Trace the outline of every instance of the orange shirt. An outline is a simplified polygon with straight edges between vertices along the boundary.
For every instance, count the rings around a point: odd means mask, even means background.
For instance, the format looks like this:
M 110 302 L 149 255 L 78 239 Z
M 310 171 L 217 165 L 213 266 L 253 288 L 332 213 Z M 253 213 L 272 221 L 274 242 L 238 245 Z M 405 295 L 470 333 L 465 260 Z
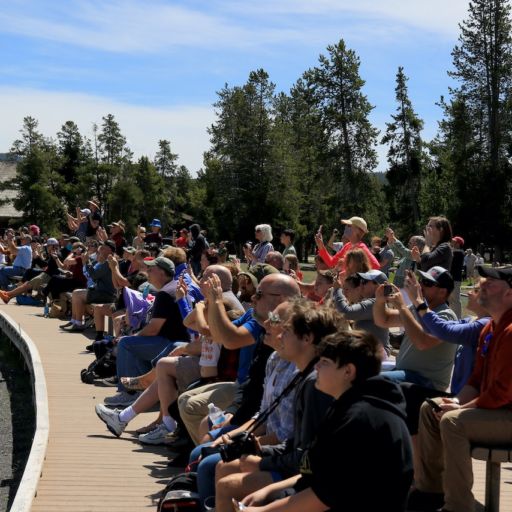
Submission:
M 512 408 L 512 373 L 511 369 L 512 353 L 512 310 L 508 310 L 502 317 L 496 326 L 493 320 L 484 327 L 480 335 L 474 370 L 468 382 L 469 385 L 479 390 L 479 396 L 476 402 L 477 407 L 487 409 L 495 409 L 505 407 Z
M 371 252 L 364 242 L 360 242 L 354 245 L 350 242 L 347 242 L 338 253 L 333 256 L 331 256 L 325 248 L 319 251 L 318 255 L 319 254 L 327 265 L 331 268 L 334 268 L 341 258 L 345 258 L 346 253 L 352 249 L 358 248 L 363 250 L 367 255 L 372 269 L 380 270 L 380 264 L 373 254 Z

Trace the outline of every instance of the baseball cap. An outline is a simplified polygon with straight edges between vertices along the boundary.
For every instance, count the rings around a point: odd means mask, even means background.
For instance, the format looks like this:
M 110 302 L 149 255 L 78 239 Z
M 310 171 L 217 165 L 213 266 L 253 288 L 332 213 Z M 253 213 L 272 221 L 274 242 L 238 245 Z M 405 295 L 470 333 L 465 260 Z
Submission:
M 388 282 L 388 277 L 382 272 L 378 270 L 374 269 L 371 270 L 367 272 L 361 272 L 357 273 L 358 276 L 367 281 L 372 281 L 379 285 Z
M 242 272 L 240 272 L 239 271 L 238 276 L 247 276 L 250 280 L 255 289 L 256 287 L 257 289 L 258 281 L 255 275 L 250 272 L 246 271 Z
M 454 287 L 454 281 L 449 271 L 444 268 L 440 266 L 434 266 L 426 272 L 418 270 L 418 272 L 422 278 L 426 280 L 436 284 L 438 287 L 447 289 L 451 292 Z
M 355 216 L 356 217 L 352 217 L 349 219 L 341 219 L 341 223 L 347 225 L 356 227 L 364 231 L 365 233 L 368 232 L 367 224 L 365 220 L 363 218 Z
M 483 277 L 489 277 L 491 278 L 505 281 L 512 288 L 512 266 L 500 267 L 486 267 L 482 265 L 478 265 L 477 268 L 479 275 Z
M 269 264 L 263 263 L 259 263 L 254 265 L 250 268 L 250 272 L 254 275 L 259 283 L 262 279 L 268 275 L 275 273 L 280 273 L 276 268 Z
M 161 228 L 161 222 L 160 220 L 155 218 L 155 219 L 152 220 L 150 224 L 150 227 L 157 227 Z
M 452 238 L 452 241 L 456 243 L 462 247 L 463 245 L 464 247 L 465 242 L 463 238 L 459 236 L 456 236 Z
M 175 266 L 173 262 L 169 259 L 165 257 L 161 256 L 149 261 L 144 260 L 146 266 L 157 266 L 173 276 L 175 272 Z
M 59 244 L 59 242 L 54 238 L 48 238 L 46 245 L 53 245 L 58 246 Z

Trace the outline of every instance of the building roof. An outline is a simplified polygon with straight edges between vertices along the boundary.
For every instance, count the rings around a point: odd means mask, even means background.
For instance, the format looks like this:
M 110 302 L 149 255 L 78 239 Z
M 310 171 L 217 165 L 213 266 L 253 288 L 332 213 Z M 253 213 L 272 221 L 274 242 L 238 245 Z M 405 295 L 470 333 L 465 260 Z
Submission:
M 8 160 L 0 158 L 0 182 L 3 182 L 13 178 L 16 176 L 16 163 Z M 0 204 L 0 218 L 7 219 L 13 218 L 14 219 L 22 218 L 22 213 L 15 208 L 11 202 L 6 204 Z M 16 191 L 12 190 L 0 191 L 0 200 L 9 199 L 14 199 L 16 196 Z M 1 153 L 0 156 L 4 156 Z

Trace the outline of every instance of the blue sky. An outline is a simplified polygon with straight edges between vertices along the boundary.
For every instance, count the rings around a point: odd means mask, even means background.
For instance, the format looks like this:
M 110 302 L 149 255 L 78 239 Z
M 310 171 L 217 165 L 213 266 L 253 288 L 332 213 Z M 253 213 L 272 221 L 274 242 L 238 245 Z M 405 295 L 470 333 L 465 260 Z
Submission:
M 31 115 L 39 120 L 41 132 L 52 137 L 69 118 L 76 122 L 83 134 L 90 135 L 92 124 L 108 113 L 115 115 L 136 156 L 154 156 L 159 138 L 169 139 L 181 162 L 195 174 L 202 164 L 202 152 L 208 148 L 207 128 L 215 119 L 212 104 L 224 84 L 237 85 L 245 82 L 251 69 L 265 68 L 278 90 L 286 91 L 306 69 L 316 65 L 319 54 L 341 38 L 361 57 L 361 76 L 366 81 L 365 92 L 373 106 L 372 121 L 382 131 L 394 108 L 394 81 L 398 66 L 403 65 L 409 78 L 410 96 L 418 113 L 425 121 L 424 138 L 434 137 L 441 112 L 435 105 L 441 95 L 446 95 L 450 82 L 446 72 L 451 66 L 451 51 L 458 38 L 458 24 L 466 15 L 469 0 L 279 0 L 100 0 L 12 0 L 0 3 L 0 113 L 0 152 L 6 151 L 16 137 L 24 116 Z M 385 169 L 385 148 L 380 147 L 380 170 Z

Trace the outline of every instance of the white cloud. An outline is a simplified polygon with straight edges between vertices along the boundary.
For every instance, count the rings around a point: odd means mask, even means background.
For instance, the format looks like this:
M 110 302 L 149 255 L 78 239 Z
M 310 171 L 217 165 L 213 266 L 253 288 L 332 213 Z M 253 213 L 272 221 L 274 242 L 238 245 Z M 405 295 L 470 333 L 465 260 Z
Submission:
M 173 152 L 179 154 L 179 163 L 186 165 L 193 175 L 201 168 L 203 152 L 209 148 L 209 137 L 206 130 L 215 120 L 214 109 L 210 106 L 195 105 L 164 107 L 145 107 L 126 104 L 105 98 L 83 94 L 49 92 L 40 90 L 0 87 L 0 110 L 2 114 L 2 123 L 0 123 L 0 152 L 8 151 L 13 141 L 18 138 L 24 116 L 31 116 L 39 120 L 39 129 L 46 136 L 54 137 L 66 120 L 74 120 L 83 135 L 91 137 L 93 123 L 101 124 L 101 118 L 110 113 L 114 115 L 136 158 L 145 155 L 152 158 L 157 150 L 159 139 L 170 139 Z
M 180 48 L 262 47 L 278 43 L 297 43 L 310 44 L 318 40 L 321 34 L 349 33 L 355 37 L 400 37 L 403 28 L 419 28 L 426 32 L 454 38 L 458 31 L 457 23 L 463 18 L 467 10 L 468 0 L 369 0 L 250 0 L 236 1 L 230 0 L 205 2 L 205 9 L 178 6 L 158 0 L 107 0 L 99 1 L 69 0 L 36 12 L 17 2 L 3 6 L 0 12 L 0 31 L 85 47 L 115 52 L 153 53 Z M 414 37 L 409 33 L 404 37 Z
M 236 0 L 229 0 L 226 4 L 226 11 L 237 11 L 241 14 L 249 12 L 253 15 L 260 13 L 265 16 L 286 15 L 291 17 L 295 15 L 328 16 L 330 20 L 337 20 L 343 22 L 343 15 L 364 16 L 366 22 L 380 21 L 389 27 L 398 23 L 402 23 L 412 27 L 417 27 L 427 31 L 453 37 L 458 33 L 458 24 L 466 15 L 470 0 L 357 0 L 313 0 L 246 0 L 240 3 Z

